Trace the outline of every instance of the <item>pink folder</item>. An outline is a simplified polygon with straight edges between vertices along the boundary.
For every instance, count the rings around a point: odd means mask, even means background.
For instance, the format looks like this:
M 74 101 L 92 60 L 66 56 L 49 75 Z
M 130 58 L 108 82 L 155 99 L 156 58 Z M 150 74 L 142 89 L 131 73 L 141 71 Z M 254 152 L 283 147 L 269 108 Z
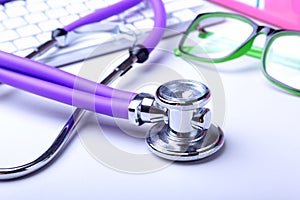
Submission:
M 256 8 L 235 0 L 209 0 L 212 2 L 223 6 L 239 12 L 268 23 L 284 29 L 295 30 L 300 31 L 300 0 L 265 0 L 265 5 L 263 9 Z

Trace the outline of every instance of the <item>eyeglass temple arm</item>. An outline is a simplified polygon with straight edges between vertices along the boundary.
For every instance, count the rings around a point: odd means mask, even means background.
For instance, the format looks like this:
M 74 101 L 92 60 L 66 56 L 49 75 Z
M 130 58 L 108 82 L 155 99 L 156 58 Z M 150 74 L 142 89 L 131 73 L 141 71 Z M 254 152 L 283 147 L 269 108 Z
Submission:
M 253 46 L 245 53 L 246 55 L 251 57 L 260 59 L 262 57 L 262 53 L 263 49 L 259 47 L 255 46 Z M 177 56 L 181 56 L 184 54 L 178 49 L 180 48 L 175 48 L 174 50 L 174 54 Z M 192 46 L 188 47 L 187 45 L 185 48 L 186 53 L 187 52 L 190 52 L 193 48 Z
M 242 47 L 242 52 L 244 48 L 244 53 L 242 54 L 246 54 L 248 56 L 255 58 L 261 59 L 263 51 L 263 48 L 252 45 L 250 48 Z M 202 39 L 204 39 L 213 35 L 213 32 L 205 31 L 206 30 L 202 28 L 201 30 L 198 29 L 199 32 L 198 37 Z M 177 56 L 182 56 L 182 53 L 179 48 L 175 48 L 174 50 L 174 54 Z M 185 51 L 188 52 L 189 52 L 195 48 L 192 46 L 185 46 Z M 253 40 L 250 40 L 252 41 L 248 41 L 252 44 L 253 42 Z M 211 50 L 212 50 L 216 50 L 212 48 L 215 46 L 212 46 Z M 210 50 L 206 48 L 206 50 Z M 229 42 L 228 39 L 227 42 Z
M 255 46 L 252 46 L 246 53 L 246 55 L 251 57 L 261 59 L 263 51 L 263 48 Z
M 285 56 L 278 56 L 274 58 L 277 63 L 280 63 L 287 66 L 291 68 L 300 69 L 300 66 L 296 63 L 298 63 L 298 61 L 294 59 L 283 57 Z M 246 51 L 245 55 L 249 56 L 254 58 L 261 59 L 263 50 L 263 48 L 255 46 L 253 46 L 247 51 Z M 179 48 L 175 48 L 174 51 L 174 55 L 177 56 L 183 56 L 183 54 L 180 50 Z M 185 46 L 184 48 L 185 52 L 190 52 L 196 47 L 190 46 Z M 228 59 L 222 61 L 222 62 L 231 60 L 240 56 L 233 56 L 229 58 L 226 58 Z M 207 48 L 206 50 L 208 50 Z
M 234 53 L 218 62 L 222 62 L 231 60 L 240 56 L 245 55 L 255 58 L 260 59 L 262 59 L 264 48 L 253 45 L 253 43 L 255 39 L 255 37 L 251 39 L 248 42 L 243 45 Z M 283 55 L 279 55 L 272 58 L 278 63 L 280 63 L 289 67 L 297 69 L 300 69 L 300 68 L 299 64 L 296 64 L 300 61 L 291 58 L 287 58 L 287 57 Z M 177 56 L 182 56 L 184 53 L 180 51 L 183 48 L 185 52 L 189 53 L 196 48 L 202 48 L 199 46 L 184 46 L 184 47 L 174 49 L 174 54 Z M 207 31 L 202 27 L 196 27 L 199 32 L 198 36 L 200 39 L 204 39 L 209 37 L 213 35 L 215 33 Z M 211 46 L 203 48 L 204 50 L 208 51 L 208 52 L 217 50 L 215 46 L 211 45 Z M 228 45 L 233 45 L 229 42 L 235 42 L 229 40 L 225 38 L 222 38 L 227 42 L 224 42 Z

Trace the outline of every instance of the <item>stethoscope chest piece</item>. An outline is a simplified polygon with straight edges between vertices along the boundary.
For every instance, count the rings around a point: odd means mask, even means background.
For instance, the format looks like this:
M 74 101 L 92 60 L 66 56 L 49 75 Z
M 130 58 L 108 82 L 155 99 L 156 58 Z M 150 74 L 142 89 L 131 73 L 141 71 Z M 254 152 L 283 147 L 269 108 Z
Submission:
M 202 159 L 207 157 L 213 154 L 219 150 L 222 146 L 224 142 L 224 138 L 222 130 L 218 127 L 212 124 L 207 131 L 204 132 L 193 138 L 178 137 L 171 136 L 175 133 L 171 130 L 167 124 L 160 122 L 152 127 L 149 132 L 149 136 L 146 141 L 152 152 L 160 157 L 170 160 L 179 161 L 194 161 Z
M 209 109 L 202 107 L 210 100 L 210 90 L 203 84 L 195 81 L 187 80 L 175 80 L 160 86 L 157 90 L 155 97 L 156 104 L 166 112 L 164 119 L 153 126 L 149 131 L 146 141 L 151 151 L 157 155 L 166 159 L 178 161 L 192 161 L 202 159 L 211 155 L 218 151 L 222 146 L 224 142 L 224 136 L 222 130 L 214 124 L 211 124 L 211 113 Z

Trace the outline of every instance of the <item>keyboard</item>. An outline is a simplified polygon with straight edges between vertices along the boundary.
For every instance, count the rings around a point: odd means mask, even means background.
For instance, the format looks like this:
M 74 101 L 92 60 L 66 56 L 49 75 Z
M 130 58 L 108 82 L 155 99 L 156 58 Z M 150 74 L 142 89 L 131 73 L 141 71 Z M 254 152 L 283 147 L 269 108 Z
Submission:
M 0 50 L 20 56 L 24 57 L 30 53 L 33 49 L 51 38 L 51 31 L 57 28 L 60 28 L 96 10 L 120 1 L 121 0 L 23 0 L 13 0 L 0 5 Z M 147 0 L 144 2 L 118 15 L 109 18 L 103 21 L 82 27 L 77 40 L 64 47 L 55 47 L 45 54 L 36 60 L 43 63 L 57 67 L 66 65 L 84 60 L 88 58 L 100 56 L 128 48 L 134 43 L 134 38 L 141 42 L 146 36 L 153 24 L 153 12 Z M 167 14 L 167 28 L 174 31 L 166 31 L 164 38 L 170 37 L 184 31 L 190 23 L 206 6 L 204 0 L 163 0 Z M 124 35 L 124 37 L 117 37 L 118 33 Z M 127 35 L 132 37 L 125 37 Z

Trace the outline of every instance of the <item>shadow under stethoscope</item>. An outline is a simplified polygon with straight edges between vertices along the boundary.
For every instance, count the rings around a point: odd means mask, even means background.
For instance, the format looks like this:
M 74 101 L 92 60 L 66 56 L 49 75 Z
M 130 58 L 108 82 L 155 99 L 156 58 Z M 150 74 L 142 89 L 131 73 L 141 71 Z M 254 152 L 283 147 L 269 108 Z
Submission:
M 210 156 L 199 160 L 193 161 L 188 161 L 183 162 L 181 161 L 176 162 L 175 160 L 174 164 L 176 165 L 180 165 L 178 166 L 183 165 L 183 166 L 190 165 L 197 165 L 206 163 L 211 162 L 211 161 L 216 162 L 216 161 L 226 150 L 226 143 L 225 141 L 221 149 L 215 153 L 211 155 Z
M 7 99 L 11 99 L 14 95 L 15 97 L 16 91 L 16 90 L 12 88 L 5 88 L 4 90 L 4 86 L 1 82 L 0 84 L 0 88 L 3 88 L 0 93 L 0 101 L 3 101 L 1 100 L 6 101 Z
M 153 173 L 158 171 L 163 170 L 173 165 L 191 165 L 202 164 L 207 163 L 213 161 L 223 154 L 225 150 L 225 143 L 222 148 L 214 154 L 206 158 L 201 159 L 197 161 L 176 161 L 167 160 L 158 156 L 154 155 L 148 148 L 143 149 L 142 146 L 146 147 L 146 143 L 145 140 L 147 136 L 147 130 L 152 126 L 142 127 L 137 127 L 133 126 L 129 127 L 126 131 L 119 121 L 113 118 L 110 118 L 98 116 L 96 117 L 98 122 L 97 124 L 101 129 L 100 133 L 95 134 L 95 131 L 92 132 L 87 129 L 93 127 L 95 122 L 91 120 L 92 113 L 89 113 L 85 119 L 86 123 L 82 123 L 79 127 L 79 136 L 83 145 L 93 157 L 105 166 L 119 172 L 124 172 L 121 168 L 117 168 L 123 166 L 113 166 L 108 162 L 103 154 L 107 154 L 110 160 L 116 160 L 112 163 L 116 164 L 117 160 L 122 159 L 121 155 L 130 154 L 132 159 L 127 159 L 126 162 L 132 162 L 135 166 L 142 165 L 139 161 L 148 162 L 148 168 L 149 164 L 153 164 L 154 168 L 150 170 L 149 169 L 144 172 L 137 172 L 129 170 L 124 173 L 137 174 Z M 91 151 L 91 141 L 98 144 L 98 148 L 103 150 L 100 151 L 102 156 L 96 155 L 96 151 Z M 112 147 L 106 148 L 100 145 L 105 143 L 109 143 L 113 146 L 118 149 L 120 155 L 115 155 L 114 150 L 113 152 Z M 92 134 L 96 135 L 89 142 L 87 139 L 88 135 Z M 134 146 L 134 151 L 130 152 L 128 146 Z M 104 134 L 101 138 L 99 134 Z M 132 133 L 128 134 L 129 130 Z M 123 141 L 121 143 L 117 141 Z M 145 157 L 142 160 L 141 157 Z M 110 133 L 114 133 L 113 135 Z M 139 136 L 137 135 L 142 134 Z M 128 121 L 127 124 L 128 127 Z
M 5 103 L 5 106 L 11 106 L 13 110 L 19 110 L 26 111 L 29 113 L 40 116 L 46 117 L 52 119 L 58 119 L 65 120 L 66 117 L 69 116 L 72 107 L 50 100 L 18 90 L 9 86 L 3 85 L 5 84 L 0 84 L 0 104 L 1 102 Z

